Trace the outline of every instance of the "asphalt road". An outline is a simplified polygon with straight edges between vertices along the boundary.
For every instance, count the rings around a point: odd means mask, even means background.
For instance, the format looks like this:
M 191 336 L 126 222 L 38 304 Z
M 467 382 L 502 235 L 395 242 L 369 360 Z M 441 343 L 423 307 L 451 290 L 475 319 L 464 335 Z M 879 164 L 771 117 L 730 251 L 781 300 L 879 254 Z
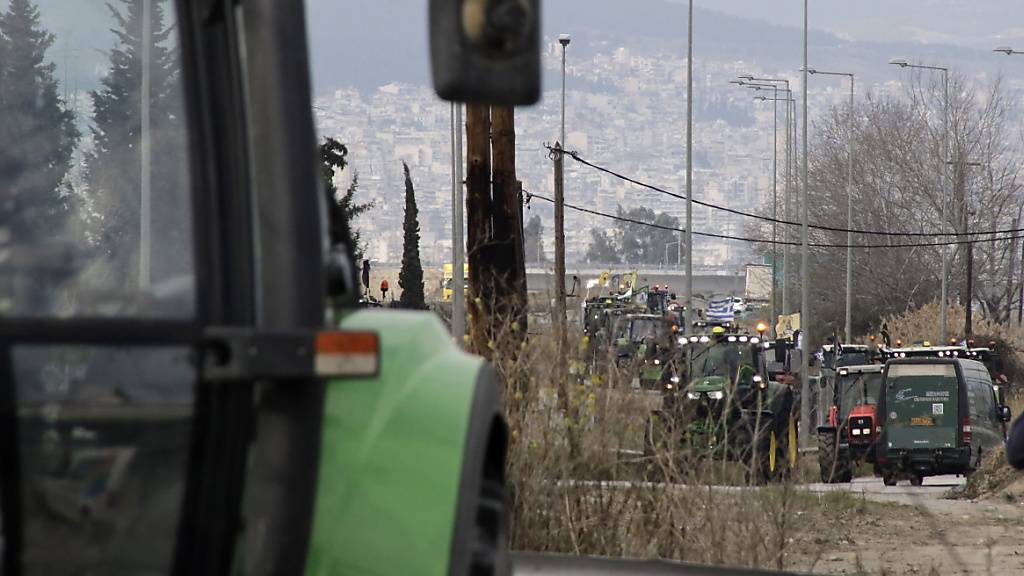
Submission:
M 949 489 L 965 484 L 965 477 L 952 475 L 945 475 L 925 478 L 923 486 L 917 487 L 913 486 L 907 481 L 902 481 L 896 486 L 885 486 L 879 477 L 868 477 L 856 478 L 850 483 L 831 484 L 819 483 L 805 484 L 800 487 L 811 492 L 824 492 L 845 490 L 853 493 L 884 496 L 888 495 L 892 496 L 901 495 L 919 496 L 927 495 L 941 498 Z

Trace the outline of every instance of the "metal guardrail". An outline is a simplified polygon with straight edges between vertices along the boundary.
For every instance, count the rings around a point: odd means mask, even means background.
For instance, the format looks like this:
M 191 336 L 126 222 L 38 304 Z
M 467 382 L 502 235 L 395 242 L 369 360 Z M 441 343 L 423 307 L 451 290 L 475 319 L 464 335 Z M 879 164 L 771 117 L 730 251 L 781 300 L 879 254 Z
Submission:
M 512 576 L 601 576 L 608 575 L 631 576 L 796 576 L 796 573 L 745 568 L 737 568 L 692 564 L 659 560 L 614 559 L 610 558 L 530 553 L 512 553 Z

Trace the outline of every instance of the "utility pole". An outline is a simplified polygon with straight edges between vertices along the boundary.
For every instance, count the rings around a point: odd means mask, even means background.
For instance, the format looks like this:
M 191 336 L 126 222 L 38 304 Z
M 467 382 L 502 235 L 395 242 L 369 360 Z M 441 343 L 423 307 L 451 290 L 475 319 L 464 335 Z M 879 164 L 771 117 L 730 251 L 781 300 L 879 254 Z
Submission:
M 515 169 L 515 142 L 514 109 L 509 106 L 494 106 L 491 113 L 492 126 L 493 194 L 493 240 L 497 247 L 492 261 L 495 277 L 492 321 L 518 325 L 518 330 L 510 336 L 516 342 L 525 337 L 527 327 L 525 265 L 524 245 L 522 233 L 520 188 Z
M 554 151 L 552 155 L 554 166 L 555 203 L 554 216 L 555 238 L 555 319 L 556 345 L 558 349 L 558 360 L 561 364 L 563 359 L 566 336 L 566 299 L 565 276 L 565 246 L 564 223 L 564 157 L 561 144 L 556 142 Z
M 959 190 L 957 194 L 960 212 L 961 228 L 964 240 L 970 240 L 969 231 L 969 203 L 966 188 L 966 171 L 968 167 L 979 167 L 984 164 L 980 162 L 963 162 L 958 151 L 955 156 L 959 163 L 959 168 L 954 168 L 955 181 Z M 966 252 L 965 263 L 966 270 L 965 303 L 965 317 L 964 334 L 965 339 L 973 338 L 973 299 L 974 277 L 973 271 L 974 245 L 971 241 L 965 245 Z
M 492 222 L 490 132 L 490 107 L 484 104 L 468 103 L 466 107 L 466 129 L 467 161 L 466 182 L 467 240 L 470 292 L 466 307 L 472 311 L 470 333 L 476 353 L 489 358 L 491 352 L 488 346 L 491 335 L 485 300 L 492 297 L 493 276 L 490 272 L 490 263 L 483 253 L 492 236 Z
M 554 213 L 555 235 L 555 327 L 558 351 L 558 361 L 563 365 L 567 332 L 566 325 L 565 246 L 564 219 L 564 150 L 566 145 L 565 120 L 566 76 L 566 49 L 572 40 L 569 34 L 560 34 L 559 40 L 562 50 L 561 123 L 560 135 L 561 141 L 556 143 L 553 155 L 554 167 L 555 207 Z
M 809 307 L 809 273 L 808 220 L 808 48 L 808 0 L 804 0 L 803 68 L 802 72 L 803 110 L 803 131 L 801 209 L 801 315 L 800 319 L 801 337 L 801 405 L 800 444 L 807 446 L 809 442 L 810 412 L 809 361 L 811 339 L 810 335 L 811 317 Z
M 684 330 L 689 331 L 694 320 L 693 277 L 693 235 L 692 231 L 693 193 L 692 183 L 693 165 L 692 159 L 693 135 L 693 0 L 689 0 L 688 17 L 687 86 L 687 129 L 686 160 L 686 243 L 687 251 L 685 276 L 686 280 L 686 301 L 684 319 Z

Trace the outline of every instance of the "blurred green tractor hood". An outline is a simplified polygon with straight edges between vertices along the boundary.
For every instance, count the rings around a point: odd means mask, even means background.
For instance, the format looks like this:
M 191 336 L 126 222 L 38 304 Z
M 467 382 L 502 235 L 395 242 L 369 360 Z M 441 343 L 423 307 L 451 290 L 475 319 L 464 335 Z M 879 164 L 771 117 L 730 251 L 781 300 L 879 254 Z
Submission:
M 691 381 L 690 390 L 697 392 L 704 392 L 724 390 L 729 381 L 725 376 L 712 376 L 700 377 Z

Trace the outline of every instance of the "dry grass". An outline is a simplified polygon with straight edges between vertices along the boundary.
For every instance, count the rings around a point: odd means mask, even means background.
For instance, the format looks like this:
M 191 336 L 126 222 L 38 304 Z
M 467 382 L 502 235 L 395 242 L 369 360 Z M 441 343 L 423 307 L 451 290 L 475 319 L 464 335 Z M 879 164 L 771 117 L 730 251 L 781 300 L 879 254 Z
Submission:
M 791 568 L 789 547 L 803 528 L 799 518 L 815 503 L 797 492 L 792 480 L 762 487 L 753 486 L 754 475 L 744 465 L 692 451 L 661 447 L 644 456 L 644 436 L 652 410 L 661 406 L 661 393 L 631 389 L 632 367 L 616 367 L 614 363 L 588 363 L 576 337 L 567 348 L 567 363 L 559 365 L 555 343 L 549 335 L 538 335 L 522 343 L 496 342 L 494 361 L 506 384 L 506 401 L 511 433 L 508 474 L 511 490 L 511 544 L 520 550 L 621 557 L 652 557 L 749 567 Z M 801 550 L 802 563 L 808 558 L 808 550 Z

